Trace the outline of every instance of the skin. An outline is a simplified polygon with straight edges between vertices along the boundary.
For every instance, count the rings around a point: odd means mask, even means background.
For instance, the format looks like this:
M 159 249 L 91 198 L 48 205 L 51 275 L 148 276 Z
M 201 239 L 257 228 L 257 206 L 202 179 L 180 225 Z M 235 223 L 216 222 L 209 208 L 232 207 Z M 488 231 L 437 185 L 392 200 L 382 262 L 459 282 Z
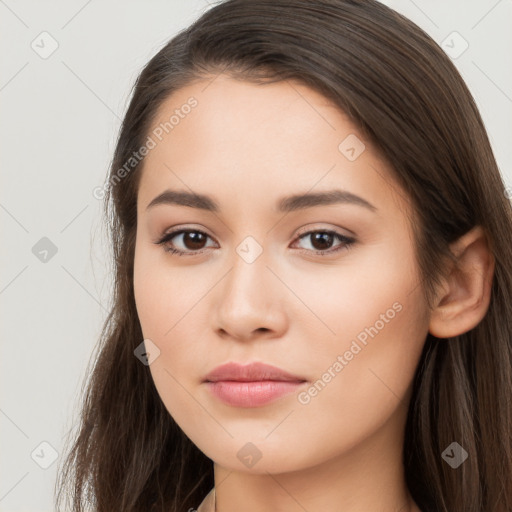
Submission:
M 482 319 L 488 306 L 492 263 L 482 231 L 476 228 L 455 246 L 463 272 L 453 269 L 440 288 L 435 310 L 429 311 L 423 298 L 409 219 L 411 204 L 374 148 L 341 111 L 317 92 L 295 82 L 257 85 L 222 76 L 199 81 L 174 93 L 161 106 L 153 127 L 165 121 L 192 96 L 199 102 L 146 156 L 138 194 L 134 281 L 136 304 L 144 337 L 159 347 L 160 354 L 149 367 L 162 403 L 189 438 L 214 462 L 217 511 L 355 511 L 419 512 L 406 487 L 402 458 L 403 437 L 412 381 L 427 332 L 446 337 L 468 331 Z M 228 361 L 269 363 L 308 380 L 300 390 L 306 391 L 331 368 L 331 380 L 307 403 L 300 403 L 297 391 L 262 407 L 246 408 L 226 405 L 210 393 L 202 380 L 211 369 Z M 355 204 L 322 205 L 286 213 L 277 212 L 276 203 L 283 195 L 344 189 L 375 205 L 375 212 Z M 162 204 L 146 209 L 150 201 L 167 189 L 179 189 L 212 196 L 221 208 L 217 214 L 182 205 Z M 337 372 L 331 367 L 366 327 L 373 326 L 395 303 L 402 308 Z M 303 232 L 332 230 L 357 240 L 348 248 L 324 257 L 313 252 L 323 247 L 311 236 L 299 237 Z M 196 255 L 175 256 L 156 243 L 170 229 L 189 228 L 209 235 L 198 245 L 178 233 L 168 244 Z M 337 147 L 348 135 L 356 135 L 365 145 L 364 151 L 352 162 Z M 250 235 L 264 251 L 250 264 L 235 250 Z M 250 468 L 236 454 L 250 441 L 262 457 Z M 343 244 L 336 236 L 324 246 L 327 251 Z

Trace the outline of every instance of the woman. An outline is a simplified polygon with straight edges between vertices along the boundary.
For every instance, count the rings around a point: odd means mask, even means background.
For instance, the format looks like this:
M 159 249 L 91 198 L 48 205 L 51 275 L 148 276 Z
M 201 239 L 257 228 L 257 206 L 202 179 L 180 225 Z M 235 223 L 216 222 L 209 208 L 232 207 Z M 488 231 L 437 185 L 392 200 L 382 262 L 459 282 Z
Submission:
M 97 511 L 180 511 L 343 510 L 504 512 L 512 510 L 512 272 L 512 211 L 480 116 L 470 93 L 452 63 L 430 37 L 410 21 L 378 2 L 346 0 L 229 0 L 213 7 L 154 56 L 139 76 L 121 130 L 106 190 L 106 218 L 111 227 L 115 270 L 115 300 L 102 334 L 103 343 L 84 398 L 80 429 L 62 471 L 61 482 L 72 483 L 72 508 L 77 512 L 88 499 Z

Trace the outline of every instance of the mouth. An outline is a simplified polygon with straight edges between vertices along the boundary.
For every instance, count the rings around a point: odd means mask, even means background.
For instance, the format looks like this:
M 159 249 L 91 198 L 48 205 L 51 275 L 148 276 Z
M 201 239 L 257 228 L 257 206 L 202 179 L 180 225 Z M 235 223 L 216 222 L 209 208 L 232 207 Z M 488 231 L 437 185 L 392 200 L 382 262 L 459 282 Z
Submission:
M 284 396 L 296 391 L 303 385 L 305 381 L 300 382 L 282 381 L 270 381 L 265 381 L 242 382 L 238 381 L 224 381 L 208 382 L 207 384 L 212 394 L 226 404 L 237 407 L 259 407 L 271 403 Z
M 204 382 L 209 390 L 216 398 L 229 405 L 237 407 L 257 407 L 265 405 L 296 391 L 307 382 L 305 378 L 291 374 L 280 368 L 262 363 L 253 363 L 245 366 L 235 363 L 227 363 L 216 368 L 205 377 Z
M 208 382 L 227 381 L 249 382 L 260 381 L 282 381 L 291 382 L 306 381 L 304 377 L 292 374 L 278 367 L 260 362 L 255 362 L 245 365 L 233 362 L 230 362 L 217 367 L 205 376 L 204 381 Z

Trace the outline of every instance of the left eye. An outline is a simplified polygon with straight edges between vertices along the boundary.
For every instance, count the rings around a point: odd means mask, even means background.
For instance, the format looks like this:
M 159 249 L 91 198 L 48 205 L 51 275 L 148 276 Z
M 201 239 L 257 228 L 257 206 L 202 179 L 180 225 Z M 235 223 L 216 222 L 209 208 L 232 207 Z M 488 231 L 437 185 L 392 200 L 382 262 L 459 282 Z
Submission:
M 207 239 L 212 237 L 201 231 L 195 230 L 183 230 L 183 229 L 165 234 L 159 241 L 155 242 L 158 245 L 163 245 L 165 251 L 178 255 L 193 255 L 203 253 L 205 248 L 204 244 Z M 325 230 L 309 231 L 299 236 L 297 240 L 302 240 L 310 237 L 313 245 L 312 249 L 305 249 L 306 252 L 312 252 L 321 255 L 334 253 L 344 249 L 348 249 L 356 240 L 334 231 Z M 185 249 L 176 248 L 174 242 L 170 243 L 173 239 L 181 237 L 181 244 L 185 246 Z M 331 245 L 335 239 L 338 239 L 341 243 L 333 249 L 325 246 Z
M 351 245 L 356 241 L 354 239 L 333 231 L 325 231 L 319 230 L 317 231 L 312 231 L 305 233 L 298 238 L 301 240 L 310 237 L 311 241 L 311 245 L 313 245 L 313 252 L 320 255 L 334 253 L 343 249 L 349 249 Z M 331 245 L 335 239 L 338 239 L 341 243 L 333 249 L 334 248 L 326 248 L 326 245 Z M 320 247 L 315 247 L 316 243 Z

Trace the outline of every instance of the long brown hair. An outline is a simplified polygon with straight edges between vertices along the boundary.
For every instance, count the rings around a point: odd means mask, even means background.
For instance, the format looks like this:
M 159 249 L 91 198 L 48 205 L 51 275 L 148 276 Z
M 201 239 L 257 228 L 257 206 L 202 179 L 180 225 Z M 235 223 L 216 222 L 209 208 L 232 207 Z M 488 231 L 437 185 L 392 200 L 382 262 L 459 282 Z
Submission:
M 114 287 L 111 310 L 103 326 L 99 348 L 83 399 L 80 424 L 58 479 L 58 505 L 66 495 L 75 512 L 90 504 L 95 511 L 185 511 L 197 506 L 213 486 L 213 464 L 182 432 L 162 403 L 148 369 L 133 354 L 143 338 L 134 301 L 133 274 L 138 182 L 144 161 L 132 158 L 144 144 L 159 106 L 173 92 L 195 80 L 221 73 L 257 83 L 294 79 L 317 90 L 345 111 L 391 166 L 398 184 L 411 200 L 415 211 L 415 247 L 424 293 L 430 305 L 450 244 L 478 224 L 485 229 L 495 261 L 490 305 L 484 318 L 473 330 L 451 339 L 440 339 L 428 334 L 415 377 L 404 442 L 404 462 L 408 488 L 423 512 L 508 512 L 512 511 L 512 210 L 484 126 L 472 96 L 452 62 L 429 36 L 409 20 L 379 2 L 371 0 L 229 0 L 214 6 L 168 42 L 147 64 L 136 81 L 128 110 L 125 116 L 105 188 L 105 221 L 109 225 L 113 251 Z M 451 442 L 458 442 L 469 454 L 467 461 L 454 470 L 440 456 Z

